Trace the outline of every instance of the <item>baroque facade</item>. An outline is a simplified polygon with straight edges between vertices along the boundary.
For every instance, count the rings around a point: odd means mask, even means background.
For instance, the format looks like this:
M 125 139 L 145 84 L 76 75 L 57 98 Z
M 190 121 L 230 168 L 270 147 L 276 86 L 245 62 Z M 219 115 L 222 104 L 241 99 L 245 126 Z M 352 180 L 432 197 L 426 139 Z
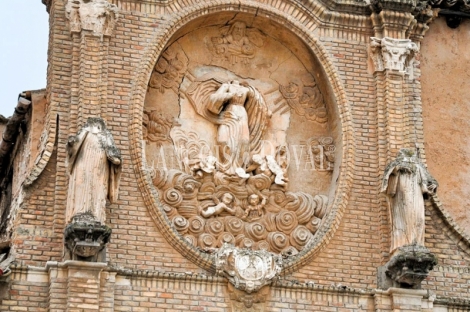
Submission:
M 469 126 L 467 54 L 469 5 L 466 1 L 228 0 L 42 0 L 50 15 L 49 58 L 46 89 L 21 93 L 13 117 L 0 120 L 4 132 L 0 146 L 0 311 L 470 311 L 470 216 L 467 212 L 470 147 L 465 133 Z

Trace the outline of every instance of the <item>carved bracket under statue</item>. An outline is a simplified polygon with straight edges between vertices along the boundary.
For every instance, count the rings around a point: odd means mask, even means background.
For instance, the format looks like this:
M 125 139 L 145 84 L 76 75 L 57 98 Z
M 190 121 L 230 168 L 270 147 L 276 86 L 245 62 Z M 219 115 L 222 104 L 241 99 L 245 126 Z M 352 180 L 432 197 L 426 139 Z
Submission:
M 74 216 L 72 222 L 67 225 L 65 229 L 64 236 L 65 244 L 70 253 L 71 260 L 78 260 L 94 262 L 105 262 L 105 257 L 99 257 L 100 253 L 108 242 L 111 234 L 111 228 L 96 221 L 94 216 L 90 213 L 82 213 Z
M 423 246 L 417 245 L 407 245 L 409 246 L 400 247 L 398 251 L 386 265 L 385 268 L 385 273 L 399 288 L 419 288 L 422 281 L 427 277 L 429 273 L 437 263 L 437 259 L 435 255 L 431 253 L 428 249 Z
M 413 70 L 414 56 L 419 50 L 417 45 L 409 39 L 397 39 L 386 37 L 381 39 L 376 37 L 371 37 L 371 42 L 370 46 L 372 59 L 375 67 L 375 71 L 382 71 L 386 70 L 400 74 L 405 74 L 409 75 L 410 79 L 413 79 Z
M 399 151 L 396 159 L 389 163 L 385 170 L 381 191 L 386 194 L 388 200 L 391 219 L 391 247 L 390 252 L 392 256 L 391 260 L 379 270 L 379 277 L 385 273 L 393 282 L 396 286 L 404 288 L 419 288 L 422 280 L 426 278 L 429 272 L 437 262 L 435 256 L 424 247 L 425 217 L 425 209 L 424 200 L 436 192 L 438 185 L 437 181 L 432 177 L 413 149 L 404 148 Z M 383 283 L 379 282 L 383 288 L 388 287 L 385 279 Z
M 269 284 L 278 277 L 282 269 L 282 256 L 271 253 L 265 250 L 259 250 L 241 249 L 229 244 L 225 244 L 216 252 L 216 268 L 219 275 L 225 276 L 236 289 L 244 291 L 249 294 L 258 291 L 264 286 Z
M 118 18 L 118 9 L 116 5 L 108 3 L 106 0 L 68 0 L 66 7 L 66 16 L 69 21 L 70 29 L 72 33 L 78 33 L 84 30 L 91 31 L 96 36 L 111 36 Z

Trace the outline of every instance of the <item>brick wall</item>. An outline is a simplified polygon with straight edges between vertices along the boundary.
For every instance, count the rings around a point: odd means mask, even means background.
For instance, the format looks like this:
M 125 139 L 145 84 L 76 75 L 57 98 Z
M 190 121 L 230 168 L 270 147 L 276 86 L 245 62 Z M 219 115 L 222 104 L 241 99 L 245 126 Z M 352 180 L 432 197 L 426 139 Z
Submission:
M 24 192 L 13 237 L 13 244 L 19 265 L 44 267 L 47 261 L 63 261 L 64 249 L 62 239 L 68 182 L 65 147 L 68 136 L 75 133 L 87 115 L 102 114 L 123 156 L 123 170 L 118 201 L 107 205 L 107 222 L 113 232 L 107 251 L 108 267 L 137 270 L 158 276 L 120 275 L 104 269 L 92 284 L 82 278 L 51 274 L 48 281 L 37 283 L 30 282 L 20 274 L 12 275 L 10 289 L 1 306 L 1 311 L 73 311 L 83 309 L 107 311 L 152 311 L 156 308 L 171 311 L 227 311 L 232 307 L 226 281 L 211 277 L 206 280 L 170 278 L 161 274 L 190 273 L 209 274 L 178 252 L 165 238 L 149 211 L 136 159 L 142 156 L 135 138 L 139 124 L 135 117 L 141 115 L 146 86 L 153 66 L 175 27 L 210 12 L 222 10 L 223 5 L 252 14 L 257 13 L 256 7 L 278 23 L 287 23 L 289 13 L 298 18 L 289 25 L 297 27 L 299 37 L 316 49 L 323 49 L 337 76 L 333 77 L 344 92 L 344 102 L 350 115 L 344 116 L 343 133 L 353 151 L 341 170 L 350 170 L 348 194 L 344 194 L 344 209 L 339 212 L 339 221 L 311 262 L 284 277 L 282 285 L 271 288 L 265 303 L 268 311 L 310 310 L 317 311 L 372 311 L 378 307 L 373 290 L 377 287 L 377 268 L 389 260 L 390 229 L 385 199 L 379 192 L 383 168 L 392 153 L 387 140 L 407 144 L 416 140 L 421 144 L 424 139 L 421 132 L 400 134 L 401 138 L 389 138 L 385 129 L 387 108 L 382 105 L 385 96 L 380 88 L 385 78 L 372 72 L 368 50 L 369 38 L 374 34 L 366 18 L 358 17 L 355 26 L 347 27 L 348 16 L 338 28 L 322 26 L 314 17 L 315 2 L 308 8 L 295 1 L 246 1 L 244 7 L 232 1 L 205 2 L 189 1 L 179 7 L 180 0 L 166 8 L 156 5 L 146 11 L 148 7 L 119 3 L 122 9 L 113 36 L 102 41 L 93 38 L 93 43 L 108 51 L 104 56 L 97 47 L 83 52 L 83 38 L 70 33 L 65 17 L 65 0 L 57 0 L 52 3 L 47 96 L 49 101 L 45 124 L 46 142 L 53 141 L 54 150 L 44 144 L 40 159 L 45 165 L 36 164 L 40 176 Z M 423 284 L 423 288 L 431 290 L 439 297 L 468 297 L 470 255 L 466 238 L 454 230 L 455 226 L 436 205 L 429 203 L 426 209 L 426 246 L 439 257 L 439 265 Z M 420 89 L 418 79 L 401 91 L 404 98 L 413 98 L 401 112 L 395 112 L 395 121 L 407 129 L 420 122 L 420 110 L 414 108 Z M 85 87 L 80 89 L 84 66 L 81 57 L 88 52 L 105 58 L 98 67 L 91 63 Z M 318 47 L 308 41 L 308 34 L 317 39 Z M 318 286 L 311 290 L 306 281 Z M 415 75 L 419 79 L 420 72 L 417 65 Z M 88 88 L 93 91 L 81 95 Z

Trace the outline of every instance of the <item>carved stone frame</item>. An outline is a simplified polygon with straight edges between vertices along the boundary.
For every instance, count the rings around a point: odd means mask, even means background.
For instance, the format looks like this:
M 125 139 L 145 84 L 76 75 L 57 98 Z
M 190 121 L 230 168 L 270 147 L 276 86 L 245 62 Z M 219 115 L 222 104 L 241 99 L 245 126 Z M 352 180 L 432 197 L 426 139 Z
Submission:
M 355 137 L 352 128 L 351 108 L 338 74 L 328 54 L 319 41 L 311 35 L 313 29 L 319 25 L 306 26 L 296 23 L 283 11 L 260 7 L 249 3 L 240 5 L 239 1 L 232 1 L 234 12 L 240 12 L 254 16 L 263 14 L 272 20 L 289 29 L 303 41 L 310 49 L 311 53 L 317 57 L 326 74 L 333 96 L 337 105 L 339 121 L 342 129 L 341 137 L 342 141 L 341 162 L 338 182 L 336 187 L 334 200 L 330 205 L 330 211 L 323 225 L 317 233 L 311 243 L 300 253 L 286 261 L 281 274 L 286 274 L 296 271 L 309 262 L 325 247 L 336 232 L 348 201 L 350 191 L 352 184 Z M 149 49 L 139 65 L 135 70 L 137 81 L 132 91 L 133 96 L 131 100 L 132 116 L 129 132 L 131 140 L 131 157 L 144 200 L 148 207 L 153 207 L 149 212 L 154 221 L 159 227 L 162 234 L 172 247 L 188 259 L 202 268 L 211 272 L 215 272 L 215 264 L 213 256 L 200 252 L 197 248 L 186 242 L 171 225 L 162 207 L 158 193 L 147 173 L 142 142 L 142 123 L 145 95 L 152 70 L 158 58 L 178 30 L 184 28 L 186 24 L 201 17 L 220 12 L 227 12 L 227 3 L 221 4 L 214 1 L 206 1 L 204 8 L 188 6 L 181 11 L 178 20 L 162 32 L 165 35 L 152 38 L 150 45 L 154 49 Z

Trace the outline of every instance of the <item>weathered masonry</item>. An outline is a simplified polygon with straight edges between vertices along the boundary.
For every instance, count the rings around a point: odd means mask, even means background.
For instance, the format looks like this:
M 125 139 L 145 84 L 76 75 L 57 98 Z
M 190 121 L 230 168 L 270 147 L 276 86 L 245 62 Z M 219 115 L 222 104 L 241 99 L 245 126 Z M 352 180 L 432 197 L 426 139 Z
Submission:
M 470 148 L 469 61 L 470 7 L 467 1 L 363 0 L 42 0 L 50 16 L 47 88 L 21 92 L 12 117 L 0 119 L 3 135 L 0 144 L 0 311 L 465 311 L 470 311 L 470 221 L 469 204 Z

